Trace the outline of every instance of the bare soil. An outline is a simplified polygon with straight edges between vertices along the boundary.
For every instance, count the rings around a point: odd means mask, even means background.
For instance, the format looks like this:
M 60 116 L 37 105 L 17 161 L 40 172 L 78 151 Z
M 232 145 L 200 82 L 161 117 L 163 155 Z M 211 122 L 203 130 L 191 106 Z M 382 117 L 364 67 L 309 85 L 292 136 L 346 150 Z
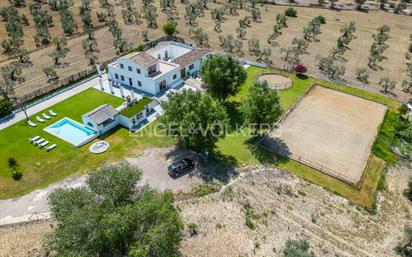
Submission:
M 294 37 L 301 37 L 303 28 L 307 23 L 317 15 L 323 15 L 328 23 L 321 26 L 322 33 L 319 38 L 320 42 L 314 42 L 310 44 L 307 55 L 303 56 L 302 62 L 308 66 L 310 74 L 323 77 L 318 71 L 314 59 L 318 54 L 326 55 L 331 47 L 336 46 L 336 39 L 340 36 L 339 28 L 352 20 L 357 23 L 356 39 L 351 43 L 350 50 L 346 53 L 342 62 L 346 68 L 346 74 L 343 78 L 345 83 L 360 87 L 365 86 L 355 80 L 355 71 L 357 67 L 367 67 L 369 50 L 372 40 L 372 35 L 380 25 L 387 24 L 391 29 L 391 38 L 388 42 L 389 48 L 385 53 L 386 59 L 380 64 L 384 70 L 373 70 L 368 68 L 371 74 L 370 79 L 370 85 L 366 87 L 370 90 L 379 91 L 378 80 L 385 75 L 400 81 L 406 77 L 405 53 L 409 44 L 409 35 L 412 30 L 411 17 L 375 11 L 367 13 L 354 11 L 338 11 L 326 9 L 295 7 L 298 12 L 298 17 L 289 19 L 288 26 L 278 40 L 281 47 L 288 47 Z M 23 71 L 26 81 L 16 87 L 16 95 L 22 95 L 27 94 L 37 89 L 51 86 L 47 82 L 42 70 L 44 67 L 52 65 L 52 61 L 48 54 L 54 50 L 51 46 L 32 53 L 31 58 L 33 66 Z M 213 30 L 214 26 L 209 10 L 223 4 L 210 2 L 204 16 L 197 19 L 198 26 L 202 28 L 209 36 L 209 44 L 213 49 L 221 50 L 218 35 L 236 34 L 235 30 L 238 25 L 238 20 L 249 13 L 244 9 L 238 11 L 239 15 L 226 15 L 226 20 L 222 25 L 222 32 L 218 33 Z M 262 15 L 262 21 L 253 23 L 247 30 L 246 39 L 259 38 L 263 49 L 269 47 L 266 40 L 275 22 L 276 15 L 282 12 L 288 7 L 284 6 L 268 5 L 263 6 L 259 5 Z M 136 25 L 124 25 L 121 13 L 122 7 L 116 3 L 115 10 L 119 23 L 123 29 L 124 37 L 136 46 L 144 42 L 140 33 L 147 28 L 149 33 L 149 38 L 153 40 L 163 35 L 161 27 L 166 21 L 166 15 L 158 9 L 159 16 L 157 20 L 160 28 L 154 29 L 148 29 L 146 22 Z M 69 46 L 71 50 L 65 60 L 68 65 L 58 70 L 61 79 L 88 68 L 88 62 L 84 57 L 81 41 L 86 37 L 82 36 L 69 40 Z M 108 60 L 117 56 L 112 44 L 113 39 L 106 27 L 96 32 L 100 51 L 98 55 L 100 61 Z M 29 18 L 30 26 L 24 29 L 25 33 L 25 46 L 29 49 L 35 49 L 33 37 L 35 33 L 34 23 L 27 7 L 18 9 Z M 190 41 L 189 29 L 183 17 L 185 12 L 184 5 L 180 1 L 176 1 L 180 19 L 178 23 L 178 35 Z M 53 36 L 62 35 L 59 13 L 51 11 L 55 26 L 51 30 Z M 282 67 L 280 47 L 273 48 L 270 60 L 275 66 Z M 80 33 L 82 24 L 78 13 L 80 1 L 75 1 L 74 6 L 70 7 L 78 24 Z M 402 91 L 399 82 L 394 92 L 399 99 L 406 99 L 411 97 Z M 99 25 L 95 16 L 95 12 L 101 9 L 96 0 L 93 7 L 93 17 L 95 24 Z M 247 41 L 243 39 L 243 51 L 246 58 L 255 59 L 247 53 Z M 3 26 L 0 26 L 0 37 L 5 39 L 6 35 L 3 21 Z M 139 1 L 134 4 L 140 9 L 143 4 Z M 48 9 L 48 5 L 43 5 L 43 9 Z M 155 1 L 155 5 L 159 6 L 159 1 Z M 4 65 L 8 62 L 2 62 L 0 66 Z
M 275 74 L 263 74 L 257 77 L 258 82 L 259 81 L 267 81 L 268 84 L 270 88 L 275 89 L 284 89 L 288 88 L 292 86 L 292 80 L 289 78 L 281 75 Z
M 365 169 L 376 134 L 385 114 L 386 107 L 380 104 L 347 94 L 315 85 L 300 102 L 265 140 L 264 145 L 274 148 L 295 158 L 302 158 L 314 163 L 314 167 L 322 171 L 326 170 L 331 175 L 343 178 L 356 185 L 360 179 Z
M 192 237 L 186 232 L 180 250 L 183 256 L 281 256 L 285 242 L 289 239 L 307 239 L 317 256 L 328 257 L 344 256 L 369 257 L 393 257 L 398 256 L 393 250 L 394 246 L 403 239 L 403 232 L 405 225 L 411 225 L 412 204 L 402 195 L 411 174 L 411 167 L 406 164 L 388 168 L 385 189 L 380 193 L 377 214 L 372 214 L 352 204 L 347 200 L 308 182 L 281 171 L 260 166 L 248 166 L 239 177 L 226 185 L 217 193 L 202 198 L 179 201 L 177 205 L 186 224 L 193 223 L 198 224 L 199 234 Z M 52 230 L 49 223 L 35 223 L 13 227 L 0 227 L 0 256 L 31 256 L 29 252 L 38 251 L 43 237 Z M 245 211 L 243 206 L 247 201 L 252 207 L 252 222 L 256 228 L 250 229 L 245 224 Z

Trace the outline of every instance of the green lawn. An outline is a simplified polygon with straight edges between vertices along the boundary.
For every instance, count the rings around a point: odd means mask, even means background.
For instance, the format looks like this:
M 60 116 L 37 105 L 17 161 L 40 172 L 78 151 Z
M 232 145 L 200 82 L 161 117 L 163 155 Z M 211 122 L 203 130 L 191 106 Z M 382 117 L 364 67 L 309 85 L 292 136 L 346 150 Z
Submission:
M 380 175 L 385 165 L 384 161 L 375 156 L 373 157 L 369 168 L 366 172 L 365 178 L 360 191 L 346 183 L 289 159 L 279 156 L 248 143 L 251 136 L 247 129 L 242 129 L 231 133 L 217 143 L 217 150 L 221 155 L 225 156 L 229 159 L 234 160 L 236 164 L 254 164 L 263 163 L 267 165 L 273 165 L 319 185 L 327 189 L 345 197 L 358 204 L 367 208 L 371 209 L 375 201 L 374 195 L 380 178 Z M 377 94 L 345 86 L 341 86 L 311 78 L 301 79 L 294 75 L 290 75 L 293 81 L 293 86 L 285 90 L 280 90 L 281 104 L 285 111 L 314 83 L 316 83 L 348 93 L 376 101 L 387 105 L 392 109 L 398 108 L 399 103 L 393 100 Z M 253 83 L 255 76 L 265 72 L 277 71 L 278 70 L 268 68 L 264 69 L 251 66 L 248 70 L 248 79 L 242 87 L 239 94 L 231 98 L 232 105 L 239 107 L 243 98 L 246 96 L 249 86 Z
M 36 128 L 29 128 L 23 121 L 0 132 L 0 198 L 7 198 L 20 195 L 60 180 L 74 173 L 82 173 L 99 165 L 138 153 L 142 150 L 149 147 L 166 147 L 174 145 L 174 140 L 167 136 L 163 136 L 156 126 L 160 121 L 154 122 L 138 133 L 130 133 L 126 128 L 118 127 L 101 137 L 111 144 L 109 151 L 101 155 L 94 155 L 89 153 L 87 145 L 80 148 L 76 148 L 41 130 L 64 116 L 80 121 L 81 115 L 102 104 L 109 103 L 116 107 L 124 100 L 94 89 L 90 89 L 52 107 L 55 112 L 59 113 L 58 117 Z M 363 184 L 360 190 L 329 176 L 291 160 L 279 156 L 248 143 L 251 137 L 250 131 L 246 128 L 230 133 L 218 142 L 216 151 L 236 165 L 261 163 L 276 166 L 343 196 L 364 207 L 371 208 L 374 202 L 374 196 L 381 172 L 385 164 L 381 159 L 374 157 L 368 170 Z M 286 110 L 315 82 L 338 90 L 357 95 L 383 103 L 394 109 L 400 105 L 395 101 L 373 93 L 316 80 L 312 78 L 301 79 L 293 75 L 289 75 L 293 81 L 293 87 L 280 91 L 281 105 Z M 247 70 L 248 74 L 247 80 L 242 86 L 240 92 L 229 100 L 227 106 L 232 126 L 236 123 L 242 124 L 242 116 L 240 112 L 241 104 L 256 76 L 262 73 L 277 70 L 251 67 Z M 48 153 L 35 147 L 27 142 L 27 138 L 35 136 L 39 135 L 54 143 L 59 144 L 57 148 Z M 13 156 L 20 163 L 24 178 L 20 182 L 15 182 L 11 179 L 7 166 L 7 158 Z
M 157 122 L 152 123 L 139 133 L 131 133 L 125 128 L 119 126 L 94 141 L 102 139 L 109 141 L 111 146 L 106 154 L 98 155 L 91 154 L 88 149 L 89 144 L 78 148 L 42 130 L 46 127 L 66 116 L 77 121 L 81 122 L 81 115 L 103 104 L 109 103 L 115 107 L 119 106 L 125 100 L 91 88 L 51 107 L 59 115 L 43 124 L 39 124 L 35 129 L 26 125 L 25 120 L 0 131 L 0 198 L 9 198 L 22 195 L 38 188 L 45 187 L 51 183 L 59 181 L 75 173 L 82 173 L 97 167 L 103 163 L 117 160 L 134 154 L 147 147 L 164 147 L 173 145 L 173 141 L 170 137 L 162 136 L 156 136 L 161 133 L 155 129 Z M 27 139 L 38 135 L 53 143 L 59 145 L 50 152 L 40 149 L 29 143 Z M 16 182 L 11 178 L 7 163 L 8 157 L 14 157 L 19 162 L 23 177 L 20 181 Z M 33 114 L 31 120 L 38 114 Z

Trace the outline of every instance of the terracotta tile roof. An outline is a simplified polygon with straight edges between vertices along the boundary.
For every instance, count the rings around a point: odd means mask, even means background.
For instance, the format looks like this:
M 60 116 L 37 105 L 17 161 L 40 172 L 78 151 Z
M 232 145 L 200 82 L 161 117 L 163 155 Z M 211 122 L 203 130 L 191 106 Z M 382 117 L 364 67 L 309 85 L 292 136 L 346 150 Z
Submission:
M 130 59 L 139 65 L 143 66 L 144 67 L 148 67 L 158 62 L 158 60 L 149 54 L 145 52 L 138 52 L 140 53 L 135 53 L 128 55 L 124 56 L 124 58 L 126 58 Z
M 98 125 L 102 124 L 102 123 L 118 114 L 118 111 L 115 109 L 109 104 L 104 104 L 89 112 L 84 115 L 85 116 L 87 116 Z
M 194 61 L 199 58 L 206 54 L 211 52 L 211 49 L 197 48 L 173 60 L 173 63 L 179 64 L 181 66 L 186 66 Z

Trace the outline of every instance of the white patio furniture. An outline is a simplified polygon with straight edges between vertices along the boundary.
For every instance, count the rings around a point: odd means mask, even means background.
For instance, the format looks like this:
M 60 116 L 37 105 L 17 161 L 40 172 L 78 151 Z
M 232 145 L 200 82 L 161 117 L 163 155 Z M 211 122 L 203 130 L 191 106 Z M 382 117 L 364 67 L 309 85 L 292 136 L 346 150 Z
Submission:
M 56 114 L 53 110 L 49 110 L 49 114 L 53 116 L 57 116 L 57 112 Z
M 36 120 L 42 123 L 43 123 L 45 122 L 46 121 L 38 116 L 36 116 Z
M 45 141 L 38 145 L 39 148 L 43 148 L 44 147 L 48 144 L 50 143 L 47 141 Z
M 32 138 L 29 138 L 29 142 L 32 143 L 37 140 L 40 139 L 40 136 L 36 136 Z
M 38 125 L 33 122 L 34 121 L 29 120 L 28 119 L 27 124 L 32 127 L 36 127 Z
M 41 143 L 42 143 L 46 140 L 42 138 L 41 138 L 37 140 L 32 143 L 37 146 L 38 145 Z
M 48 120 L 49 120 L 52 118 L 49 116 L 45 113 L 44 114 L 43 112 L 42 117 Z
M 44 149 L 48 152 L 57 146 L 56 144 L 53 144 L 49 146 Z

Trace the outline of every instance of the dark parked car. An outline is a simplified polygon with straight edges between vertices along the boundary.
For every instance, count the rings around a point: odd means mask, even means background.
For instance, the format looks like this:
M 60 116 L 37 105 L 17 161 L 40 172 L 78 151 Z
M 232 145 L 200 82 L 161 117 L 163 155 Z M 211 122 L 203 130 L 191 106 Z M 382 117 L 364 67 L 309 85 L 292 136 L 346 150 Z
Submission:
M 184 158 L 184 159 L 174 162 L 168 167 L 168 174 L 172 177 L 176 177 L 187 171 L 188 171 L 194 168 L 194 163 L 191 159 L 187 158 Z

